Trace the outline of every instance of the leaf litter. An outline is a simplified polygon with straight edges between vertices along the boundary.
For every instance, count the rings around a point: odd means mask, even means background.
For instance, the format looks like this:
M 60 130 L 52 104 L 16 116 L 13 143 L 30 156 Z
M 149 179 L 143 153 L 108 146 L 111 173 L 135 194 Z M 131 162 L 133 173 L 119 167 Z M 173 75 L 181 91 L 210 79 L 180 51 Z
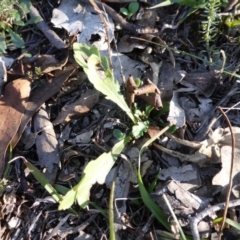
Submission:
M 127 3 L 96 3 L 99 8 L 103 6 L 103 11 L 100 15 L 92 6 L 82 1 L 62 1 L 60 5 L 51 6 L 52 16 L 45 15 L 59 31 L 61 37 L 70 45 L 60 44 L 68 50 L 60 51 L 52 47 L 53 41 L 49 39 L 49 51 L 40 44 L 41 54 L 32 48 L 27 49 L 35 56 L 29 58 L 20 56 L 8 73 L 2 65 L 3 93 L 0 100 L 2 108 L 1 153 L 0 176 L 4 172 L 7 159 L 11 156 L 11 146 L 15 147 L 13 153 L 17 160 L 10 164 L 15 168 L 9 170 L 8 183 L 5 175 L 1 183 L 1 192 L 0 207 L 2 211 L 0 237 L 4 239 L 12 239 L 16 236 L 20 239 L 26 237 L 40 239 L 100 239 L 104 236 L 108 236 L 108 219 L 111 215 L 108 204 L 111 185 L 115 181 L 114 200 L 114 228 L 119 239 L 141 239 L 155 235 L 155 239 L 162 239 L 163 234 L 169 234 L 174 240 L 182 234 L 180 226 L 185 228 L 187 236 L 191 233 L 194 239 L 204 238 L 209 239 L 219 230 L 220 225 L 212 224 L 214 219 L 221 215 L 220 209 L 214 212 L 211 208 L 225 202 L 229 192 L 228 188 L 231 162 L 231 153 L 234 149 L 233 185 L 231 190 L 229 206 L 236 206 L 234 201 L 239 199 L 239 123 L 238 119 L 239 85 L 230 80 L 239 62 L 228 46 L 228 40 L 217 48 L 226 50 L 227 60 L 218 49 L 212 63 L 206 62 L 207 54 L 196 49 L 203 46 L 194 39 L 194 34 L 189 35 L 191 23 L 184 28 L 178 21 L 179 13 L 184 10 L 167 7 L 150 10 L 146 7 L 154 4 L 150 1 L 141 1 L 139 12 L 131 18 L 128 25 L 118 12 L 121 6 L 127 7 Z M 141 157 L 141 171 L 137 174 L 138 166 L 137 162 L 143 150 L 144 143 L 168 123 L 173 121 L 177 129 L 174 133 L 166 133 L 144 149 L 144 153 Z M 225 109 L 233 126 L 233 132 L 236 140 L 235 149 L 232 148 L 230 130 L 216 108 L 219 105 Z M 154 222 L 151 214 L 157 218 L 163 213 L 168 220 L 172 217 L 172 211 L 176 214 L 179 226 L 173 221 L 161 222 L 165 228 Z M 140 78 L 140 85 L 121 86 L 123 73 L 127 79 L 131 74 L 134 83 Z M 85 71 L 86 76 L 73 60 L 71 45 L 77 38 L 77 43 L 73 44 L 75 58 Z M 125 135 L 125 140 L 118 141 L 114 135 L 115 128 Z M 158 28 L 161 34 L 157 36 L 145 31 Z M 52 198 L 45 190 L 63 195 L 58 198 Z M 224 232 L 240 234 L 231 227 Z M 140 35 L 135 33 L 140 25 L 144 30 Z M 206 218 L 200 219 L 201 212 L 207 212 Z M 64 28 L 71 37 L 67 37 L 60 28 Z M 130 94 L 123 95 L 123 88 L 128 89 Z M 101 14 L 107 22 L 107 29 L 102 21 Z M 237 214 L 230 217 L 235 221 L 239 210 L 235 208 Z M 36 40 L 38 35 L 28 30 Z M 144 92 L 148 86 L 152 86 L 150 92 Z M 67 209 L 73 205 L 72 215 Z M 165 232 L 171 224 L 172 232 Z M 184 54 L 187 48 L 192 55 Z M 130 139 L 131 134 L 140 139 Z M 166 199 L 170 203 L 172 210 L 169 209 Z M 73 215 L 78 212 L 80 219 Z M 112 175 L 117 169 L 117 176 Z M 132 122 L 127 120 L 127 114 Z M 76 202 L 83 208 L 78 208 Z

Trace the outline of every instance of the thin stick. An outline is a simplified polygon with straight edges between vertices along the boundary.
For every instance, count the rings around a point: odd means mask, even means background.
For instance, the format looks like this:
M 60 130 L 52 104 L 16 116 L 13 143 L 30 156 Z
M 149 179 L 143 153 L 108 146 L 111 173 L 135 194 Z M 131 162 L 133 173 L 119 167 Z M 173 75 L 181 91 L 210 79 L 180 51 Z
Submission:
M 222 224 L 220 230 L 219 229 L 218 239 L 221 240 L 221 237 L 222 233 L 225 223 L 228 209 L 231 192 L 232 186 L 233 169 L 234 163 L 234 158 L 235 138 L 230 121 L 229 120 L 229 119 L 225 113 L 221 108 L 221 107 L 216 108 L 219 110 L 224 117 L 229 127 L 229 129 L 231 133 L 232 146 L 231 163 L 230 173 L 229 180 L 228 190 L 227 193 L 225 207 L 224 211 L 223 216 Z
M 200 240 L 200 236 L 199 235 L 197 226 L 200 221 L 207 216 L 213 214 L 211 213 L 216 212 L 224 208 L 225 208 L 225 203 L 222 203 L 215 205 L 208 208 L 199 213 L 194 217 L 192 217 L 190 216 L 189 218 L 191 230 L 194 240 Z M 236 199 L 238 200 L 233 200 L 229 202 L 229 208 L 239 206 L 240 204 L 240 199 Z
M 54 46 L 59 49 L 66 48 L 67 46 L 57 34 L 52 30 L 50 28 L 46 23 L 45 21 L 41 20 L 40 22 L 36 23 L 36 25 L 43 33 Z M 37 9 L 32 5 L 30 7 L 30 13 L 29 13 L 32 18 L 35 17 L 41 17 Z

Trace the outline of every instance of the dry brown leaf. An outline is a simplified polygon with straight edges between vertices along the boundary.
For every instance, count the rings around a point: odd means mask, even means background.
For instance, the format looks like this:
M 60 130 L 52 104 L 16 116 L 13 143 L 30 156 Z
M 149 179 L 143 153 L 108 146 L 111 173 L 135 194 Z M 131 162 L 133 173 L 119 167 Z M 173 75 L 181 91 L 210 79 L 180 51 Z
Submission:
M 216 174 L 212 180 L 212 184 L 215 185 L 221 186 L 223 187 L 229 183 L 229 179 L 231 168 L 231 161 L 232 147 L 230 146 L 223 146 L 221 149 L 221 156 L 222 168 L 220 172 Z M 234 160 L 233 179 L 233 186 L 240 183 L 240 174 L 239 176 L 240 168 L 240 149 L 236 148 L 234 150 L 235 157 L 234 155 Z
M 44 173 L 46 177 L 51 184 L 55 183 L 56 175 L 57 175 L 58 167 L 60 160 L 60 155 L 58 146 L 58 142 L 56 138 L 56 135 L 54 131 L 53 126 L 49 119 L 48 115 L 45 109 L 41 108 L 34 118 L 34 128 L 35 132 L 42 132 L 36 136 L 36 149 L 39 161 L 38 162 L 40 166 L 46 168 L 46 170 Z
M 59 91 L 62 85 L 72 74 L 75 70 L 75 68 L 70 68 L 72 69 L 68 69 L 61 71 L 60 69 L 59 71 L 54 78 L 45 83 L 44 83 L 33 91 L 32 90 L 31 95 L 28 102 L 26 106 L 26 110 L 24 115 L 20 126 L 16 135 L 12 141 L 13 148 L 16 145 L 22 134 L 28 122 L 29 122 L 33 115 L 40 107 L 45 102 Z
M 150 137 L 151 138 L 157 134 L 158 132 L 159 134 L 160 128 L 157 126 L 150 125 L 147 130 L 147 132 Z
M 68 60 L 68 50 L 66 53 L 66 56 L 60 61 L 56 59 L 53 55 L 46 55 L 48 54 L 43 55 L 39 55 L 35 63 L 35 67 L 40 67 L 41 70 L 43 74 L 49 73 L 56 70 L 61 69 L 62 69 L 63 66 L 65 66 Z
M 98 102 L 99 96 L 99 92 L 96 90 L 95 89 L 91 90 L 89 89 L 76 101 L 71 104 L 67 105 L 65 105 L 62 109 L 62 110 L 55 120 L 53 122 L 54 126 L 55 125 L 59 124 L 63 122 L 68 122 L 73 118 L 74 118 L 78 117 L 90 111 L 91 108 Z
M 0 98 L 0 117 L 1 121 L 0 128 L 0 175 L 1 178 L 4 171 L 5 165 L 5 154 L 9 144 L 13 138 L 16 134 L 20 125 L 21 121 L 25 111 L 25 107 L 30 93 L 30 82 L 25 79 L 18 79 L 8 84 L 5 89 L 3 97 Z
M 220 145 L 220 146 L 224 146 L 226 145 L 231 146 L 232 142 L 231 137 L 231 133 L 229 129 L 230 128 L 226 128 L 224 129 L 220 128 L 219 131 L 219 132 L 221 135 L 221 137 L 219 141 Z M 235 147 L 235 148 L 239 148 L 240 150 L 240 140 L 239 142 L 240 136 L 240 128 L 238 127 L 232 127 L 233 133 L 236 140 Z M 217 131 L 217 130 L 218 129 L 214 130 Z
M 16 60 L 15 63 L 7 73 L 7 77 L 8 81 L 13 81 L 14 79 L 21 78 L 25 78 L 23 77 L 28 76 L 28 73 L 34 72 L 33 62 L 32 58 L 25 57 L 19 60 Z

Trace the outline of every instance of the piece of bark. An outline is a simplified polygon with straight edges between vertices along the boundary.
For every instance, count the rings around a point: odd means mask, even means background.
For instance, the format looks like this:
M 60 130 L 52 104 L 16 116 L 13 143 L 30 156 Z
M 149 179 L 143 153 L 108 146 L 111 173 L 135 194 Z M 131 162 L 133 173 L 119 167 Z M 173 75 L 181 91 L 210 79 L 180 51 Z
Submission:
M 5 157 L 6 151 L 10 143 L 16 134 L 20 124 L 25 111 L 26 101 L 27 103 L 30 91 L 30 82 L 25 79 L 18 79 L 8 84 L 5 89 L 3 97 L 0 98 L 0 117 L 1 121 L 0 128 L 0 179 L 4 173 L 6 161 L 5 163 Z

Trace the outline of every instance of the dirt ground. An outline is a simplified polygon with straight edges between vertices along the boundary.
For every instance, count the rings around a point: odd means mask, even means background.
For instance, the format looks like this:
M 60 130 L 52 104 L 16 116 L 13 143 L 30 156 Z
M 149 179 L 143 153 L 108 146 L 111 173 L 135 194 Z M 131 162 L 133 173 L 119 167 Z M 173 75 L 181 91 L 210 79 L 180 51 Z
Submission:
M 10 26 L 24 39 L 24 47 L 18 48 L 12 39 L 6 37 L 6 51 L 1 55 L 0 68 L 0 155 L 0 239 L 45 239 L 72 239 L 76 240 L 91 239 L 160 239 L 240 239 L 239 224 L 240 119 L 239 115 L 240 89 L 240 73 L 239 18 L 238 1 L 172 1 L 140 0 L 134 7 L 129 4 L 134 1 L 108 0 L 104 1 L 68 0 L 56 1 L 40 0 L 31 2 L 28 15 L 24 16 L 24 21 L 41 16 L 41 21 L 21 27 Z M 157 3 L 166 3 L 166 6 L 153 8 Z

